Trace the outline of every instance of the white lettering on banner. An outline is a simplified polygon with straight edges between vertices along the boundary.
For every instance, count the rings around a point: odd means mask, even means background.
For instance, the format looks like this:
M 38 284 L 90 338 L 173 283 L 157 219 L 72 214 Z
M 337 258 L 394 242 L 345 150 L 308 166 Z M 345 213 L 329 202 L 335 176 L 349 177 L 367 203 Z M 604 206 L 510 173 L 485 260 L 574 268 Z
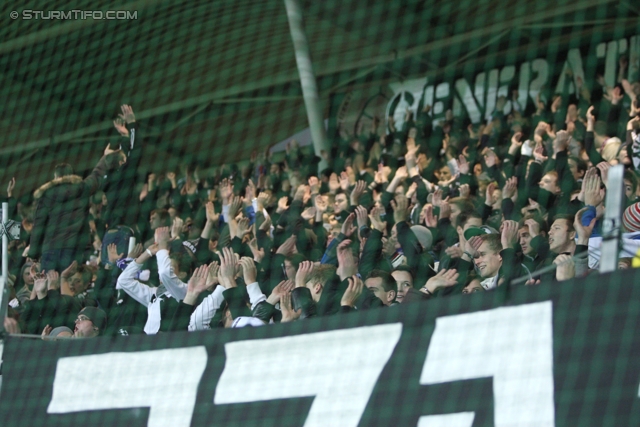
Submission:
M 345 427 L 357 426 L 380 374 L 391 356 L 402 334 L 402 323 L 380 325 L 278 338 L 233 342 L 225 344 L 226 362 L 214 395 L 214 404 L 228 404 L 315 396 L 304 427 L 338 426 Z
M 485 311 L 437 318 L 419 384 L 426 385 L 488 377 L 493 377 L 494 412 L 494 427 L 551 427 L 555 426 L 553 361 L 552 306 L 551 300 L 539 303 L 493 309 Z
M 59 414 L 94 410 L 150 407 L 147 427 L 186 427 L 190 426 L 199 383 L 207 363 L 207 353 L 204 346 L 158 350 L 130 353 L 112 353 L 62 358 L 58 360 L 54 382 L 52 399 L 46 411 L 51 414 Z
M 535 103 L 538 95 L 542 89 L 545 85 L 548 79 L 549 69 L 549 65 L 547 61 L 543 59 L 534 59 L 531 64 L 531 70 L 536 73 L 536 77 L 531 81 L 528 91 L 531 98 L 534 103 Z M 536 106 L 537 109 L 537 103 Z
M 569 85 L 569 93 L 574 93 L 579 85 L 578 80 L 585 81 L 585 77 L 583 67 L 581 54 L 579 49 L 570 49 L 567 54 L 567 59 L 564 65 L 557 84 L 556 89 L 556 93 L 562 93 L 565 84 L 565 80 L 568 78 L 567 71 L 571 70 L 571 74 L 573 78 L 572 84 Z
M 475 412 L 460 412 L 462 413 L 457 413 L 437 415 L 429 415 L 420 417 L 418 421 L 417 427 L 472 427 L 475 415 Z
M 510 87 L 517 78 L 518 88 L 518 102 L 523 109 L 527 107 L 527 101 L 536 102 L 537 95 L 544 87 L 555 88 L 557 93 L 563 91 L 567 76 L 566 71 L 570 69 L 572 73 L 572 84 L 568 85 L 569 93 L 575 93 L 580 80 L 586 82 L 581 49 L 574 48 L 567 51 L 565 63 L 555 85 L 549 81 L 550 67 L 547 59 L 539 58 L 519 64 L 519 73 L 516 75 L 516 64 L 479 72 L 475 77 L 475 85 L 472 95 L 471 84 L 464 78 L 457 79 L 450 88 L 449 82 L 429 82 L 428 87 L 426 78 L 408 80 L 401 83 L 390 83 L 389 87 L 394 93 L 387 106 L 387 116 L 394 115 L 396 129 L 400 129 L 405 121 L 406 108 L 410 109 L 416 114 L 419 104 L 432 106 L 432 114 L 436 120 L 441 118 L 453 99 L 454 114 L 461 114 L 464 108 L 472 123 L 480 123 L 483 119 L 489 119 L 494 112 L 498 96 L 505 96 L 507 100 L 503 112 L 507 114 L 512 111 Z M 608 86 L 613 86 L 617 80 L 619 55 L 626 53 L 631 58 L 640 54 L 638 36 L 632 36 L 629 40 L 625 38 L 598 44 L 590 55 L 600 59 L 604 58 L 604 78 Z M 399 94 L 409 93 L 414 97 L 412 103 L 399 102 L 393 112 L 389 110 Z M 589 78 L 595 79 L 594 71 Z M 439 122 L 434 119 L 434 127 Z

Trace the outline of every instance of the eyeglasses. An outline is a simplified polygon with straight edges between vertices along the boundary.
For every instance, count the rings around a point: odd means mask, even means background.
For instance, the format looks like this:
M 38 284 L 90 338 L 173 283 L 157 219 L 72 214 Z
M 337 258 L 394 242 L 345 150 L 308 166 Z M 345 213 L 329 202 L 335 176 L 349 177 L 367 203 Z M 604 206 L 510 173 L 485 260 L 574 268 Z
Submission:
M 85 321 L 91 321 L 91 319 L 84 315 L 78 315 L 76 322 Z

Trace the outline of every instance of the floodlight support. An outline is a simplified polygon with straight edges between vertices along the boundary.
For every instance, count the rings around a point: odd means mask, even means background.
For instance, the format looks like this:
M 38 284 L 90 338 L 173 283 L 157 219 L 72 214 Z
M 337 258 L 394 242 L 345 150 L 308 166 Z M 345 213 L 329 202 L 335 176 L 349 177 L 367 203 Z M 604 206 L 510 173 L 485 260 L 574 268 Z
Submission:
M 297 0 L 284 0 L 290 29 L 303 96 L 315 153 L 317 156 L 321 157 L 321 150 L 328 150 L 327 141 L 322 112 L 320 104 L 316 80 L 310 55 L 308 42 L 304 30 L 301 8 Z M 319 165 L 319 169 L 321 170 L 327 167 L 326 161 L 323 159 Z
M 4 319 L 6 315 L 8 301 L 7 300 L 8 293 L 6 290 L 6 285 L 8 277 L 8 243 L 9 237 L 7 231 L 2 234 L 2 258 L 1 265 L 2 269 L 0 279 L 0 337 L 4 331 Z M 9 208 L 7 202 L 2 202 L 2 224 L 8 224 L 8 212 Z

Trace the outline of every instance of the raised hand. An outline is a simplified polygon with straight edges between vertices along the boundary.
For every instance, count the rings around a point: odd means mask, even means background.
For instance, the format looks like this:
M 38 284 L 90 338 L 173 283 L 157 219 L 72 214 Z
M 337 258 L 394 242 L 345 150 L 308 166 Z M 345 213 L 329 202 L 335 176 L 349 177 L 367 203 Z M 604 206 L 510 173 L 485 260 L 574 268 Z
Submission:
M 241 212 L 243 204 L 242 198 L 240 197 L 233 197 L 230 201 L 229 213 L 229 217 L 231 220 L 235 219 L 240 212 Z
M 347 173 L 343 171 L 340 175 L 340 180 L 339 178 L 340 183 L 340 187 L 343 191 L 347 191 L 349 187 L 350 183 L 348 174 Z
M 295 280 L 295 287 L 305 287 L 309 276 L 312 272 L 314 267 L 313 262 L 309 261 L 304 261 L 300 263 L 300 264 L 296 273 Z
M 443 194 L 442 189 L 438 188 L 433 192 L 432 197 L 432 202 L 433 206 L 437 207 L 441 207 L 440 206 L 442 202 L 442 196 Z
M 207 202 L 205 206 L 206 206 L 206 215 L 207 221 L 209 221 L 214 224 L 218 223 L 220 215 L 221 214 L 216 214 L 215 209 L 213 202 Z
M 296 239 L 297 239 L 295 235 L 292 235 L 282 243 L 278 249 L 277 248 L 276 254 L 280 254 L 285 256 L 286 257 L 290 256 L 294 254 L 296 249 Z
M 546 155 L 545 157 L 543 153 L 544 151 L 544 147 L 540 144 L 538 144 L 534 150 L 533 153 L 534 158 L 537 162 L 541 163 L 547 160 L 548 158 Z
M 250 203 L 255 197 L 256 199 L 256 187 L 252 180 L 250 179 L 247 186 L 245 190 L 245 200 L 249 202 Z
M 243 277 L 246 285 L 257 282 L 257 270 L 254 262 L 252 258 L 247 257 L 243 257 L 239 260 L 241 268 L 242 266 Z
M 527 225 L 531 238 L 535 238 L 536 237 L 540 234 L 540 224 L 535 220 L 531 218 L 525 221 L 524 224 Z
M 596 221 L 596 217 L 593 218 L 587 226 L 582 224 L 582 215 L 589 209 L 585 207 L 581 209 L 577 212 L 575 216 L 573 225 L 575 230 L 578 237 L 577 244 L 582 245 L 588 245 L 590 236 L 591 237 Z
M 381 232 L 384 232 L 387 226 L 387 223 L 381 219 L 381 215 L 383 211 L 384 210 L 380 207 L 374 207 L 371 212 L 370 217 L 369 217 L 371 221 L 372 227 Z
M 463 254 L 463 249 L 459 246 L 452 246 L 445 249 L 445 253 L 452 258 L 461 258 Z
M 340 190 L 341 186 L 336 173 L 332 173 L 330 176 L 329 181 L 329 186 L 330 192 L 335 193 L 339 188 Z
M 270 198 L 269 194 L 264 192 L 260 192 L 258 195 L 257 200 L 258 210 L 263 210 L 264 208 L 267 204 Z
M 520 148 L 522 145 L 524 141 L 522 140 L 522 136 L 523 136 L 522 132 L 516 132 L 512 137 L 511 139 L 511 143 L 512 147 Z
M 391 172 L 391 168 L 385 166 L 384 167 L 382 163 L 379 163 L 377 172 L 375 173 L 374 180 L 377 184 L 381 185 L 387 182 L 388 182 L 388 178 Z
M 394 210 L 394 220 L 396 224 L 402 222 L 406 221 L 408 217 L 408 199 L 403 195 L 397 195 L 395 199 L 390 202 Z
M 281 281 L 278 285 L 274 287 L 270 295 L 267 299 L 267 302 L 272 305 L 274 305 L 281 301 L 281 298 L 285 295 L 289 295 L 294 288 L 294 283 L 289 280 L 284 280 L 286 281 Z
M 504 249 L 509 248 L 513 249 L 518 240 L 518 222 L 511 220 L 505 220 L 503 224 L 501 235 L 501 242 Z
M 203 265 L 196 269 L 191 277 L 188 282 L 187 287 L 187 292 L 194 294 L 199 294 L 203 292 L 208 289 L 207 282 L 209 274 L 209 266 Z
M 119 114 L 119 116 L 122 120 L 128 124 L 132 123 L 136 121 L 134 112 L 133 111 L 131 106 L 125 104 L 121 106 L 121 108 L 122 114 Z
M 504 187 L 502 191 L 502 195 L 503 199 L 512 199 L 516 196 L 517 192 L 517 177 L 513 176 L 515 177 L 508 178 Z
M 310 187 L 307 185 L 299 185 L 294 195 L 294 200 L 301 200 L 303 203 L 304 206 L 309 201 L 311 196 Z
M 413 182 L 409 187 L 406 192 L 405 195 L 408 199 L 411 199 L 415 193 L 417 189 L 417 183 Z
M 171 239 L 174 240 L 180 237 L 184 224 L 183 220 L 177 216 L 174 219 L 171 229 Z
M 47 291 L 47 281 L 45 273 L 39 273 L 35 275 L 33 289 L 39 299 L 45 298 Z
M 297 320 L 301 314 L 301 309 L 295 311 L 293 308 L 291 293 L 282 293 L 280 300 L 280 304 L 282 316 L 281 322 L 283 323 Z
M 235 281 L 236 269 L 236 263 L 237 265 L 236 257 L 232 249 L 225 247 L 222 251 L 220 255 L 220 267 L 218 275 L 219 281 L 221 285 L 227 289 L 237 286 Z
M 594 168 L 589 168 L 594 170 L 590 174 L 588 170 L 584 180 L 584 201 L 586 205 L 594 206 L 596 207 L 600 205 L 604 199 L 604 195 L 600 188 L 601 186 L 601 181 L 600 177 L 596 174 Z
M 366 188 L 366 182 L 364 181 L 357 181 L 355 186 L 350 195 L 350 199 L 351 205 L 357 205 L 359 201 L 359 199 L 362 195 L 364 192 Z
M 113 123 L 114 127 L 122 137 L 127 137 L 127 139 L 130 135 L 125 123 L 125 122 L 122 118 L 118 118 L 114 120 L 113 119 Z
M 169 241 L 170 243 L 171 237 L 170 232 L 168 227 L 158 227 L 155 231 L 155 243 L 158 244 L 160 249 L 168 249 Z
M 443 181 L 439 181 L 438 184 L 439 186 L 444 187 L 448 187 L 456 181 L 458 180 L 459 176 L 459 174 L 455 174 L 457 175 L 453 175 L 449 180 Z
M 249 247 L 252 253 L 254 261 L 258 263 L 260 263 L 264 257 L 265 253 L 264 249 L 260 248 L 258 248 L 257 240 L 255 237 L 249 241 Z
M 430 205 L 426 205 L 424 210 L 425 214 L 425 225 L 428 227 L 433 228 L 437 228 L 438 224 L 438 220 L 435 217 L 433 213 L 433 205 L 429 204 Z
M 218 275 L 220 266 L 218 261 L 214 261 L 209 265 L 206 286 L 206 290 L 209 290 L 219 283 Z
M 394 180 L 402 181 L 408 177 L 408 171 L 406 167 L 407 166 L 403 166 L 398 168 L 394 177 Z
M 470 188 L 469 184 L 461 184 L 459 188 L 460 197 L 465 198 L 469 198 L 470 196 Z
M 456 285 L 459 274 L 456 269 L 445 269 L 440 271 L 434 276 L 429 279 L 423 288 L 420 289 L 421 292 L 429 294 L 433 294 L 438 289 L 446 287 L 450 287 Z
M 59 290 L 60 288 L 60 276 L 58 272 L 54 270 L 51 270 L 46 273 L 47 289 L 50 290 Z
M 314 218 L 316 214 L 316 208 L 314 207 L 308 207 L 301 213 L 301 217 L 305 220 L 307 220 L 307 221 Z
M 356 214 L 352 213 L 348 215 L 341 228 L 341 233 L 345 235 L 346 237 L 350 237 L 356 229 L 356 227 L 352 225 L 355 219 L 355 215 Z
M 7 193 L 8 197 L 12 197 L 12 193 L 16 182 L 15 177 L 12 177 L 7 186 Z
M 77 272 L 78 265 L 77 261 L 74 261 L 62 272 L 61 277 L 65 279 L 69 278 Z
M 348 279 L 348 286 L 341 299 L 341 305 L 344 306 L 354 307 L 355 303 L 362 293 L 364 288 L 364 284 L 360 278 L 355 275 Z
M 317 212 L 325 213 L 328 207 L 328 202 L 326 198 L 324 196 L 320 195 L 316 195 L 315 199 L 314 199 Z
M 478 236 L 473 237 L 468 240 L 464 239 L 464 234 L 459 235 L 460 239 L 460 245 L 463 249 L 463 253 L 465 252 L 469 254 L 471 258 L 475 258 L 478 253 L 478 249 L 483 243 L 482 239 Z
M 440 206 L 440 210 L 439 219 L 445 219 L 450 217 L 451 215 L 451 207 L 449 203 L 448 202 L 449 197 L 448 196 L 446 200 L 441 202 Z
M 367 227 L 368 223 L 368 216 L 367 209 L 360 205 L 355 208 L 356 219 L 357 218 L 358 229 L 362 229 L 363 227 Z
M 285 197 L 281 197 L 278 201 L 276 212 L 279 213 L 281 213 L 285 211 L 289 208 L 288 203 L 288 199 L 285 195 Z
M 118 254 L 117 251 L 117 245 L 112 243 L 107 246 L 108 259 L 109 263 L 114 264 L 123 257 L 123 254 Z
M 496 165 L 497 163 L 497 156 L 492 150 L 488 149 L 485 150 L 484 157 L 485 163 L 488 168 L 490 168 Z
M 469 163 L 464 155 L 459 155 L 457 160 L 456 160 L 458 168 L 459 173 L 464 175 L 469 174 L 470 170 L 470 166 Z
M 407 169 L 410 170 L 416 166 L 417 158 L 417 154 L 420 147 L 415 144 L 415 140 L 410 137 L 407 141 L 407 152 L 405 155 L 405 160 Z
M 41 334 L 41 337 L 43 340 L 47 340 L 49 336 L 53 329 L 48 323 L 43 330 Z
M 525 215 L 528 213 L 535 212 L 542 214 L 540 204 L 536 201 L 530 198 L 528 198 L 528 200 L 529 204 L 522 209 L 522 214 Z
M 237 221 L 237 237 L 241 239 L 243 239 L 245 235 L 249 234 L 251 230 L 249 223 L 249 219 L 247 218 L 241 218 L 241 219 Z
M 264 221 L 262 223 L 258 229 L 267 233 L 269 232 L 272 224 L 271 218 L 270 217 L 266 217 Z
M 611 169 L 611 164 L 607 162 L 601 162 L 596 165 L 596 167 L 600 172 L 600 176 L 603 184 L 608 188 L 608 174 L 610 167 Z

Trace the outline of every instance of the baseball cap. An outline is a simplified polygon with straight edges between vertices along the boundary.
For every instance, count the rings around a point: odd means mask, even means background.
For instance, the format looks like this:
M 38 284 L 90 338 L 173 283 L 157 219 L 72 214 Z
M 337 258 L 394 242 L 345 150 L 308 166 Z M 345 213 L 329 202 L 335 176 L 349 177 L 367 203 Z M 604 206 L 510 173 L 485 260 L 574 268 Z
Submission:
M 86 307 L 80 311 L 77 316 L 84 315 L 90 319 L 94 326 L 98 328 L 100 332 L 103 332 L 107 322 L 107 317 L 106 313 L 102 310 L 98 308 L 94 307 Z
M 488 234 L 498 234 L 497 230 L 496 230 L 489 226 L 485 225 L 479 227 L 473 226 L 468 228 L 464 233 L 464 237 L 467 241 L 473 237 Z

